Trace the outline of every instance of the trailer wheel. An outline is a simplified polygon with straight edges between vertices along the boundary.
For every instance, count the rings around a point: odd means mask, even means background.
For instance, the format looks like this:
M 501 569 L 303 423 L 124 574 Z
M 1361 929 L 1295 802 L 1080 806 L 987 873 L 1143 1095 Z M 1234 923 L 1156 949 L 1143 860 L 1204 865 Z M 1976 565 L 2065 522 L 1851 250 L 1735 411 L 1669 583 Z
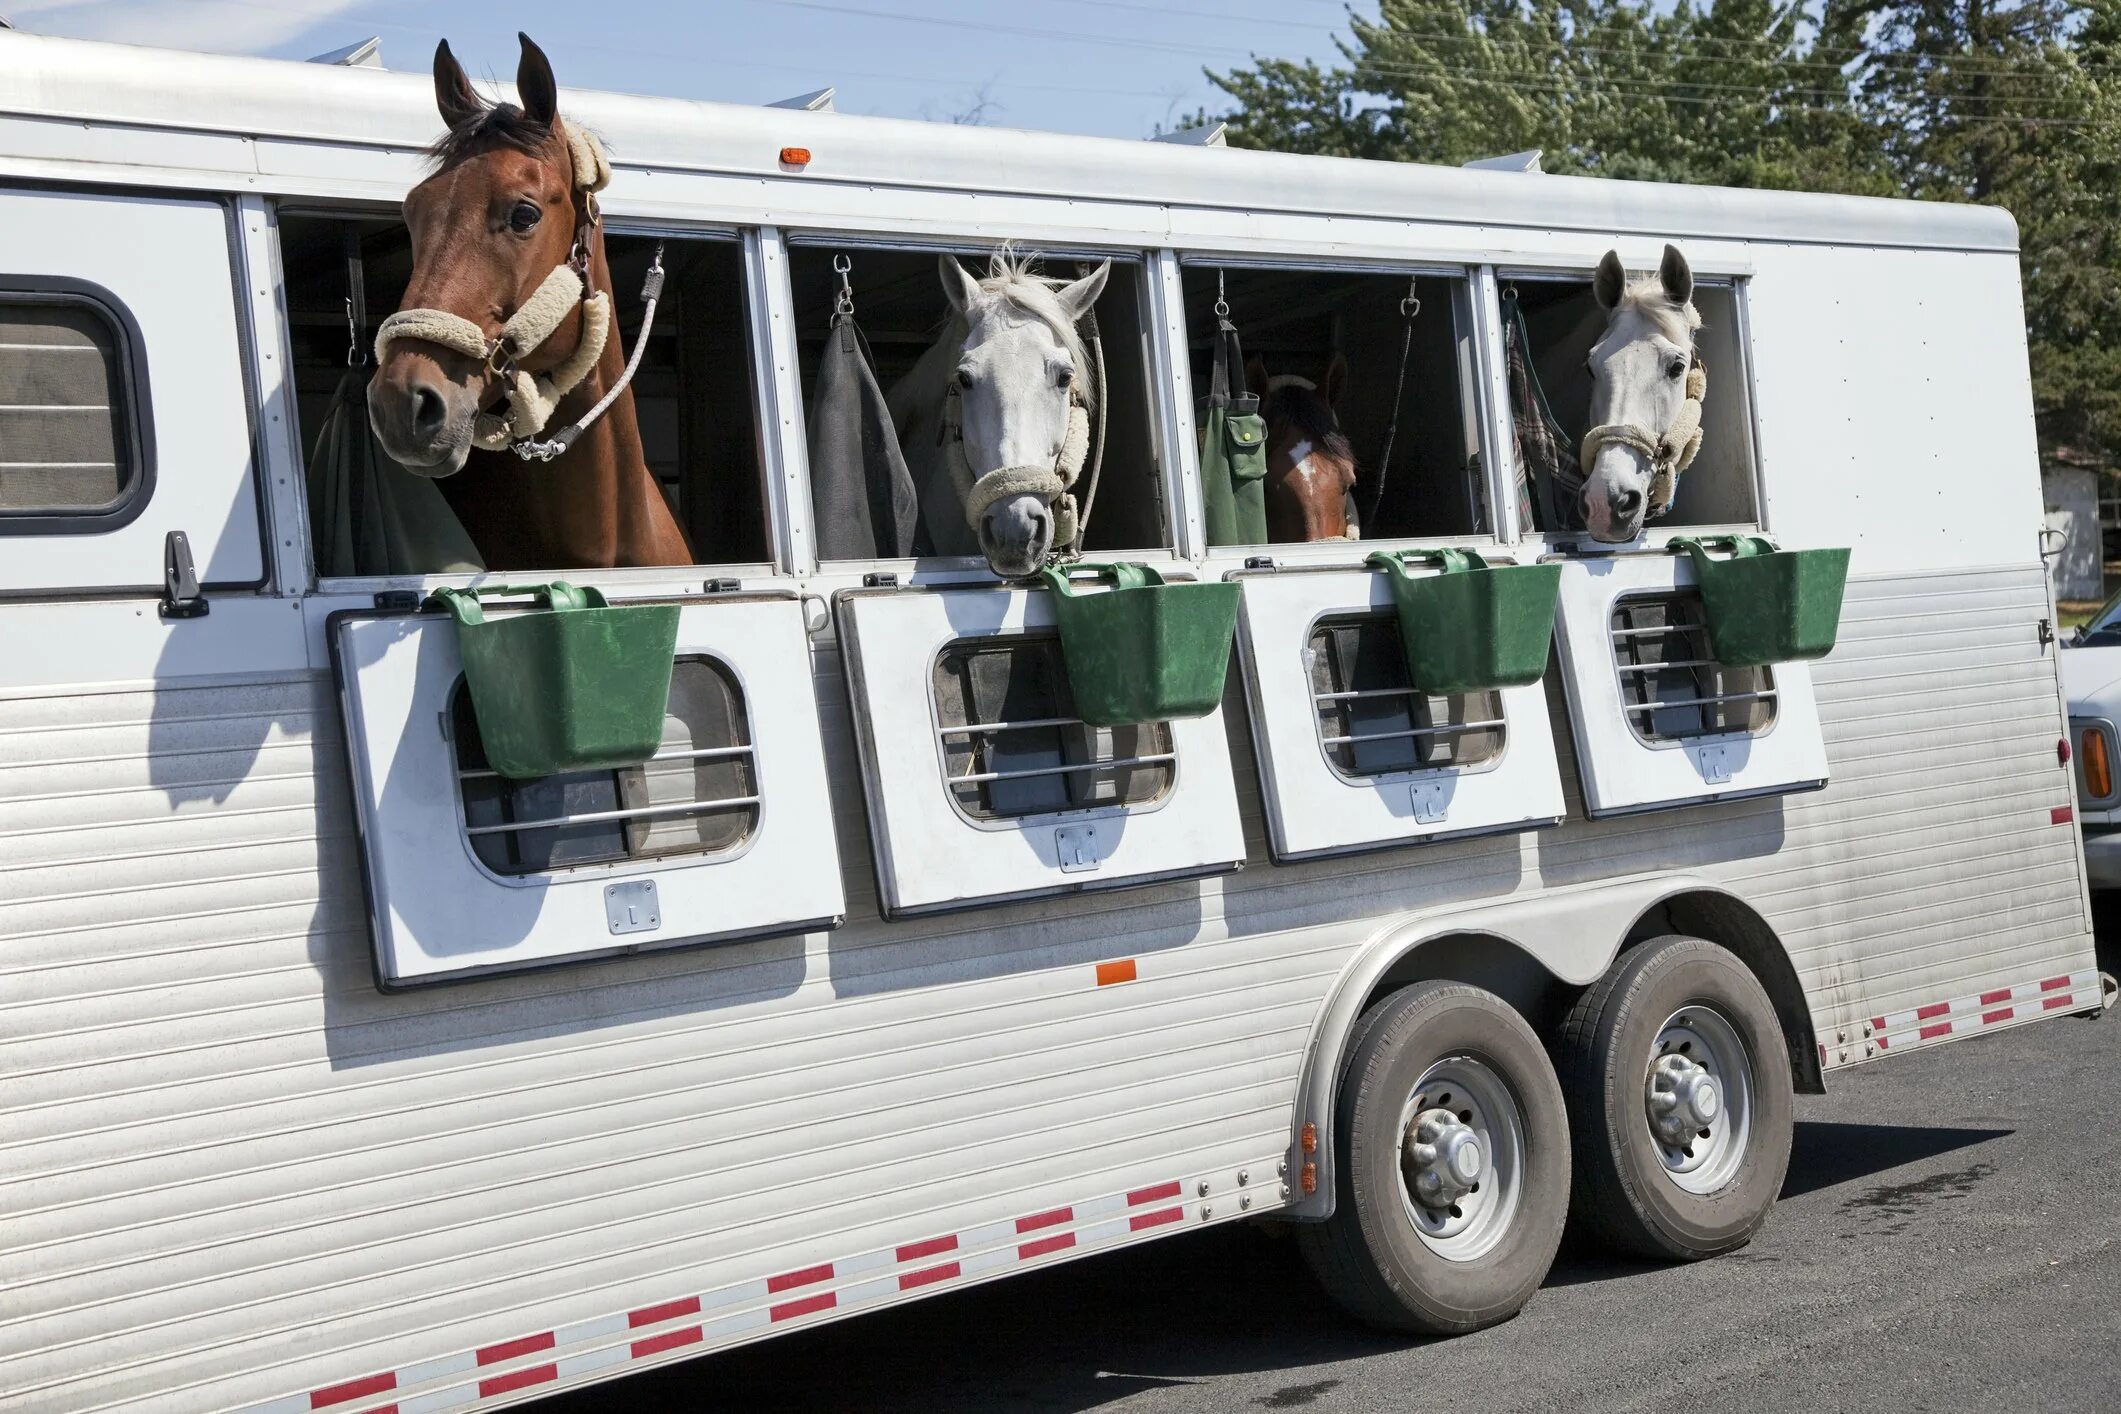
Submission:
M 1550 1059 L 1527 1023 L 1499 997 L 1468 985 L 1432 982 L 1406 987 L 1373 1006 L 1356 1025 L 1335 1111 L 1336 1209 L 1330 1220 L 1302 1227 L 1298 1235 L 1309 1264 L 1337 1303 L 1359 1318 L 1385 1327 L 1431 1334 L 1462 1334 L 1513 1316 L 1543 1281 L 1565 1227 L 1571 1168 L 1566 1110 Z
M 1792 1139 L 1792 1067 L 1777 1012 L 1753 973 L 1730 952 L 1703 939 L 1672 935 L 1645 942 L 1630 951 L 1577 1001 L 1562 1026 L 1555 1054 L 1570 1115 L 1576 1165 L 1572 1205 L 1575 1220 L 1591 1234 L 1618 1250 L 1671 1260 L 1698 1260 L 1743 1246 L 1763 1224 L 1783 1183 Z

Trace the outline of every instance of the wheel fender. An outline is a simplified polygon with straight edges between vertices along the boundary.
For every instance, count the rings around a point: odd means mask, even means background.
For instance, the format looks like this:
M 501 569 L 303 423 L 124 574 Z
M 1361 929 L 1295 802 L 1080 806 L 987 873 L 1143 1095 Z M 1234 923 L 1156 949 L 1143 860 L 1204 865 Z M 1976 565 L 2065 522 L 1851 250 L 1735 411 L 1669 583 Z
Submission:
M 1558 980 L 1573 986 L 1586 986 L 1604 973 L 1641 916 L 1677 894 L 1729 891 L 1698 875 L 1666 874 L 1650 878 L 1544 890 L 1534 897 L 1501 903 L 1485 903 L 1388 922 L 1359 947 L 1334 982 L 1314 1018 L 1299 1081 L 1289 1154 L 1290 1201 L 1282 1216 L 1309 1221 L 1323 1220 L 1333 1213 L 1335 1188 L 1333 1131 L 1337 1092 L 1350 1033 L 1378 985 L 1401 963 L 1427 943 L 1450 935 L 1484 935 L 1531 958 Z M 1314 1190 L 1306 1194 L 1302 1181 L 1306 1165 L 1313 1165 Z M 1441 979 L 1478 981 L 1452 977 L 1447 967 L 1435 975 Z M 1419 972 L 1401 980 L 1430 980 Z

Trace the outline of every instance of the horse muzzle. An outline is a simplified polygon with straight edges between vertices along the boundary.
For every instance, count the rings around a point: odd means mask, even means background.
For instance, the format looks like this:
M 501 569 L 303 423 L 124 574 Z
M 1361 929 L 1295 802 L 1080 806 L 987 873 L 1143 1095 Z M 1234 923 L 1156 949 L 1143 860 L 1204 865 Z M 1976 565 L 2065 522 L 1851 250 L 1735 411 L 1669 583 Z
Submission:
M 974 527 L 983 556 L 995 573 L 1005 578 L 1025 578 L 1037 573 L 1053 547 L 1056 527 L 1054 515 L 1047 502 L 1037 494 L 1024 492 L 1003 496 L 985 508 Z
M 474 425 L 479 408 L 479 386 L 449 378 L 435 360 L 402 350 L 378 369 L 367 388 L 370 425 L 382 449 L 393 461 L 414 473 L 440 479 L 463 469 L 472 448 Z

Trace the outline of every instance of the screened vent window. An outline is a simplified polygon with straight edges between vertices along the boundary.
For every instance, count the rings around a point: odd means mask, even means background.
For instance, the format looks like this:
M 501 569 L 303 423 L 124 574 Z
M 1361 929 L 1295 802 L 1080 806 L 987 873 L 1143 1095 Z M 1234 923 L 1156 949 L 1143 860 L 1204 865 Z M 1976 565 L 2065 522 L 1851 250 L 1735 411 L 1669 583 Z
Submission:
M 1139 805 L 1157 800 L 1172 788 L 1175 760 L 1169 723 L 1151 723 L 1113 728 L 1091 727 L 1076 718 L 1057 636 L 1044 634 L 953 642 L 938 655 L 932 675 L 946 780 L 955 805 L 973 820 L 1007 819 L 1061 811 Z
M 126 502 L 140 471 L 131 429 L 124 335 L 108 314 L 84 297 L 0 292 L 0 515 L 105 516 Z
M 1431 696 L 1411 686 L 1396 616 L 1387 613 L 1323 619 L 1312 631 L 1306 653 L 1320 741 L 1335 772 L 1346 778 L 1357 779 L 1402 772 L 1481 765 L 1496 758 L 1503 748 L 1505 729 L 1500 693 Z
M 1645 743 L 1680 741 L 1709 736 L 1767 731 L 1775 718 L 1776 694 L 1770 668 L 1728 668 L 1713 660 L 1699 594 L 1692 591 L 1623 597 L 1614 604 L 1611 628 L 1623 708 L 1632 732 Z
M 504 780 L 487 767 L 468 693 L 460 690 L 454 696 L 453 723 L 467 834 L 477 857 L 496 874 L 527 875 L 582 865 L 734 851 L 746 843 L 759 825 L 759 799 L 751 731 L 742 687 L 725 665 L 711 658 L 687 656 L 675 662 L 663 738 L 655 758 L 640 766 L 519 781 Z

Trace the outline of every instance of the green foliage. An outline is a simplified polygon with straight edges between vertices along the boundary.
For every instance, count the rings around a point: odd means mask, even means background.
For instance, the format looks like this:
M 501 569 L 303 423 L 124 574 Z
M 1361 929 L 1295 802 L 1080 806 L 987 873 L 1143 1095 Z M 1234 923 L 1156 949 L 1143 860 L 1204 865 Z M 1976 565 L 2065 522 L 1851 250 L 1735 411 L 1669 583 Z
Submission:
M 2001 203 L 2020 221 L 2027 324 L 2042 440 L 2121 466 L 2121 6 L 2105 0 L 1679 0 L 1673 7 L 1620 0 L 1383 0 L 1377 21 L 1353 17 L 1335 67 L 1267 59 L 1210 78 L 1235 101 L 1228 134 L 1235 145 L 1446 165 L 1538 146 L 1547 171 L 1623 178 Z

